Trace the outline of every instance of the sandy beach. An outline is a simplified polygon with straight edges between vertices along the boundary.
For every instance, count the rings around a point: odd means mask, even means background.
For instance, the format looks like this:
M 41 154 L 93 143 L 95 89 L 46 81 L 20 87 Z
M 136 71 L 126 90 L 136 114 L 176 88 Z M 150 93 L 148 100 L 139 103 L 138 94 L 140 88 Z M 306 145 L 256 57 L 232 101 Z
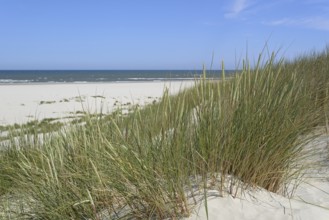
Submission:
M 25 123 L 32 120 L 41 120 L 47 118 L 63 118 L 73 116 L 78 112 L 85 111 L 92 113 L 99 112 L 108 113 L 120 106 L 127 107 L 134 105 L 143 105 L 151 103 L 158 100 L 162 95 L 166 87 L 172 95 L 180 91 L 180 89 L 185 88 L 194 84 L 192 81 L 158 82 L 139 82 L 101 83 L 67 83 L 63 84 L 59 83 L 53 84 L 22 84 L 0 85 L 0 125 L 8 125 L 16 123 Z

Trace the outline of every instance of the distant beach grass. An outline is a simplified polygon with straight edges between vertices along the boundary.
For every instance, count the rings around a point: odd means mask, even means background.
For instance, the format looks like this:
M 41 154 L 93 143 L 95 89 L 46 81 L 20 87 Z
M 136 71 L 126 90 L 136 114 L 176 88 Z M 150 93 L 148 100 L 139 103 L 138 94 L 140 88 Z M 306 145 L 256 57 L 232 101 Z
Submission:
M 224 194 L 228 193 L 234 196 L 240 191 L 249 187 L 259 187 L 288 196 L 287 184 L 301 177 L 306 167 L 299 163 L 300 158 L 307 157 L 309 152 L 303 151 L 303 147 L 317 136 L 314 129 L 328 125 L 329 49 L 323 52 L 310 54 L 291 61 L 277 59 L 274 53 L 265 59 L 260 55 L 255 67 L 251 67 L 247 60 L 243 63 L 242 70 L 232 78 L 225 79 L 224 63 L 222 80 L 210 80 L 205 69 L 202 78 L 195 81 L 195 86 L 171 97 L 166 90 L 161 100 L 141 108 L 134 106 L 132 111 L 125 116 L 116 111 L 109 115 L 85 115 L 83 122 L 62 126 L 54 132 L 50 130 L 30 129 L 34 126 L 16 128 L 16 134 L 1 144 L 3 149 L 0 153 L 0 215 L 2 219 L 24 218 L 39 219 L 96 219 L 137 218 L 141 219 L 154 218 L 158 219 L 183 217 L 190 215 L 193 200 L 198 192 L 206 198 L 208 189 L 215 188 Z

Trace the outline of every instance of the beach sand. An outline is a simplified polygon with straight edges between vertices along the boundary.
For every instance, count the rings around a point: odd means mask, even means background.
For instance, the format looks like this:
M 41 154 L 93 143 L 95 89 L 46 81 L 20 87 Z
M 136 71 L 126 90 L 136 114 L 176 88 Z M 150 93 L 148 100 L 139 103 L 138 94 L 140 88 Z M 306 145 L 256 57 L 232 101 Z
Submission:
M 159 100 L 163 93 L 165 88 L 169 89 L 170 94 L 174 94 L 180 91 L 181 88 L 185 88 L 194 84 L 192 81 L 176 81 L 172 82 L 156 82 L 110 83 L 89 83 L 79 84 L 73 83 L 57 84 L 24 84 L 0 85 L 0 125 L 7 125 L 16 123 L 21 124 L 35 119 L 40 120 L 47 118 L 54 118 L 73 117 L 77 112 L 86 111 L 92 113 L 99 112 L 108 113 L 121 106 L 128 107 L 132 105 L 145 105 Z

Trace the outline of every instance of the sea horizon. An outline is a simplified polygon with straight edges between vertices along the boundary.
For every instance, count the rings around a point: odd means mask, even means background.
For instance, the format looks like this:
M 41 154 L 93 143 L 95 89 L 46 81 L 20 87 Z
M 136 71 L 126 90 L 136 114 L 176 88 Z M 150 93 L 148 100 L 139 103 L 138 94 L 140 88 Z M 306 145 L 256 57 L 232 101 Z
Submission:
M 204 70 L 0 70 L 0 84 L 18 84 L 41 83 L 78 83 L 101 82 L 124 82 L 157 81 L 166 81 L 189 80 L 193 80 L 202 76 Z M 212 78 L 220 78 L 222 74 L 222 70 L 207 70 L 207 75 Z M 229 75 L 235 72 L 235 70 L 225 70 L 226 75 Z

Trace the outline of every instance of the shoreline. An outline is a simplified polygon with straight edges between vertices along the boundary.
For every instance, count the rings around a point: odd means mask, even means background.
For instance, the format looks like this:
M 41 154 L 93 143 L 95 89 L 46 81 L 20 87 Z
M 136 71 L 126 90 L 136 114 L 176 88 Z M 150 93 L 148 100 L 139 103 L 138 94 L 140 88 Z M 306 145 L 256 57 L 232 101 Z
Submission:
M 75 85 L 94 84 L 118 84 L 133 83 L 131 84 L 138 83 L 163 83 L 182 82 L 194 82 L 196 78 L 186 78 L 182 79 L 170 79 L 166 80 L 162 79 L 156 80 L 136 80 L 116 81 L 97 81 L 93 82 L 89 81 L 85 81 L 65 82 L 56 82 L 52 81 L 46 82 L 33 82 L 15 83 L 0 83 L 0 87 L 3 86 L 18 86 L 23 85 L 21 86 L 30 85 Z

